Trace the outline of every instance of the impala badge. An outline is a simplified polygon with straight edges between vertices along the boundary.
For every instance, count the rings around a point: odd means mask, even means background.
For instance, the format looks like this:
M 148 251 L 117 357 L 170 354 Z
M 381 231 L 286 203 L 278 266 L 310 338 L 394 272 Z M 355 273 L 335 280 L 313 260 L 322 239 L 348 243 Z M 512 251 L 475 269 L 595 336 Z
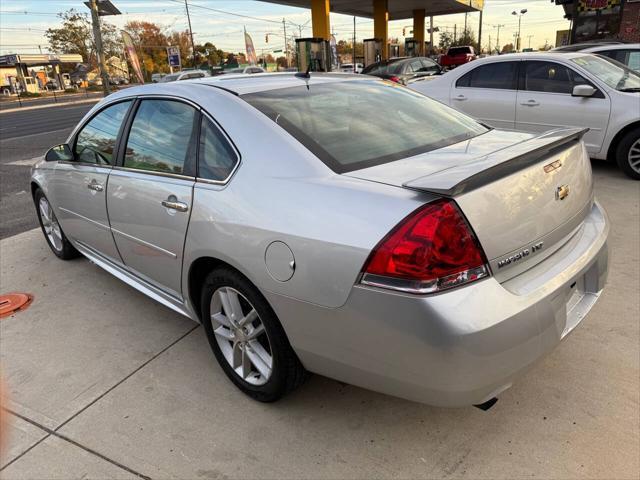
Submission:
M 562 185 L 556 188 L 556 200 L 563 200 L 569 195 L 570 191 L 570 189 L 568 185 Z
M 562 164 L 561 160 L 557 160 L 544 166 L 544 171 L 545 173 L 549 173 L 560 168 Z

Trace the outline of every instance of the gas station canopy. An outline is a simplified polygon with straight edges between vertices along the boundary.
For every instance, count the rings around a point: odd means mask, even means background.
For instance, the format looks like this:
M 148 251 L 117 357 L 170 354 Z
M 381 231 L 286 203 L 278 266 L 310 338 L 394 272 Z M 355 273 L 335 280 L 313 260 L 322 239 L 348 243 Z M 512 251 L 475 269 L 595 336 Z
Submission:
M 433 16 L 480 11 L 483 7 L 484 0 L 387 0 L 388 20 L 397 20 L 410 18 L 414 17 L 414 11 L 424 11 L 426 16 Z M 329 12 L 369 18 L 374 18 L 374 2 L 370 0 L 330 0 Z M 303 8 L 312 8 L 313 0 L 261 0 L 265 2 Z
M 377 42 L 375 48 L 376 56 L 382 59 L 389 58 L 388 43 L 388 20 L 397 20 L 413 18 L 413 36 L 417 46 L 415 53 L 419 55 L 424 54 L 425 17 L 478 11 L 482 12 L 484 0 L 260 0 L 264 2 L 311 9 L 313 38 L 329 41 L 331 37 L 330 20 L 330 12 L 363 17 L 374 18 L 374 38 L 369 40 Z

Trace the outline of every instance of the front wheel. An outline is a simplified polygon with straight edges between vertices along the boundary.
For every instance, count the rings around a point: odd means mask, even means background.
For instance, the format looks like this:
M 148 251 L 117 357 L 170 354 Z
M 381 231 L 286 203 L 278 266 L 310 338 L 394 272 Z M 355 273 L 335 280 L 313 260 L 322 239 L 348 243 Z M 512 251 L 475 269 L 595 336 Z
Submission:
M 640 128 L 636 128 L 624 134 L 626 135 L 621 140 L 616 150 L 616 159 L 619 167 L 629 177 L 636 180 L 640 180 Z
M 301 384 L 306 376 L 306 372 L 295 354 L 277 317 L 267 302 L 257 289 L 246 278 L 236 271 L 222 267 L 211 272 L 206 279 L 201 293 L 201 304 L 202 320 L 211 347 L 221 367 L 232 382 L 247 395 L 262 402 L 274 402 Z
M 59 223 L 51 205 L 41 189 L 38 188 L 35 192 L 34 197 L 38 219 L 48 245 L 56 256 L 64 260 L 68 260 L 78 257 L 80 254 L 69 241 L 65 235 Z

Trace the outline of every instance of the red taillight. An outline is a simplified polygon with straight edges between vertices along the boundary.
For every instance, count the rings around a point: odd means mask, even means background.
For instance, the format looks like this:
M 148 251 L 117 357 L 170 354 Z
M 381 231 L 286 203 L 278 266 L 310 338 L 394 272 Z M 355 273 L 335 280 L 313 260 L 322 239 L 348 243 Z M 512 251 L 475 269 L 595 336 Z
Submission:
M 401 81 L 399 77 L 395 76 L 392 76 L 388 79 L 391 81 L 396 83 L 400 83 Z
M 401 222 L 375 247 L 365 265 L 361 282 L 365 284 L 415 293 L 430 293 L 473 281 L 489 275 L 486 258 L 478 241 L 454 202 L 450 200 L 438 200 L 422 207 L 412 213 Z

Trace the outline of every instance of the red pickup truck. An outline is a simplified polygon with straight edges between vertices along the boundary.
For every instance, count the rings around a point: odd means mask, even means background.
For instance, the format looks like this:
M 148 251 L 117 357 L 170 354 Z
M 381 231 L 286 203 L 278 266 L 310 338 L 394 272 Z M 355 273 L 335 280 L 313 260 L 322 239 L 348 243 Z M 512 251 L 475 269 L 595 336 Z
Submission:
M 473 46 L 458 46 L 456 47 L 450 47 L 445 55 L 441 55 L 439 62 L 442 68 L 453 68 L 476 59 L 476 55 Z

